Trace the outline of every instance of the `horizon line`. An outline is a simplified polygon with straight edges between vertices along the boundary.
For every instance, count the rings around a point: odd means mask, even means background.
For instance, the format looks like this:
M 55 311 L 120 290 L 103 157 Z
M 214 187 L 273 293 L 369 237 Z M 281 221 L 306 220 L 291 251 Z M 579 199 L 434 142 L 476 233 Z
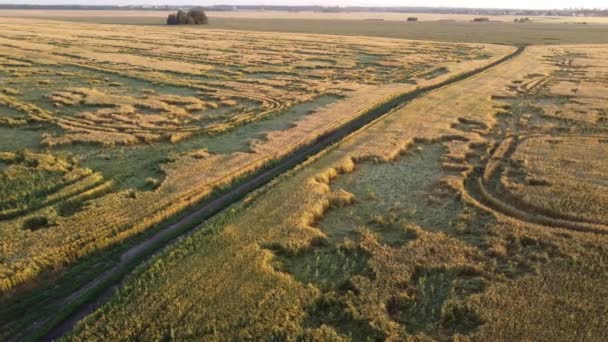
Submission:
M 524 11 L 559 11 L 596 10 L 608 10 L 608 7 L 573 7 L 551 8 L 519 8 L 497 7 L 478 7 L 456 6 L 397 6 L 393 5 L 379 6 L 343 5 L 324 6 L 326 5 L 301 5 L 275 4 L 273 5 L 260 3 L 233 5 L 220 3 L 208 5 L 186 4 L 177 5 L 165 4 L 148 4 L 144 3 L 140 4 L 123 5 L 109 4 L 99 4 L 93 5 L 78 3 L 44 4 L 28 3 L 6 3 L 0 1 L 0 6 L 18 6 L 49 7 L 75 6 L 91 8 L 98 7 L 109 7 L 122 8 L 145 7 L 157 8 L 168 7 L 172 8 L 181 7 L 201 7 L 205 8 L 224 7 L 232 7 L 236 8 L 243 7 L 271 7 L 279 8 L 283 7 L 292 8 L 341 8 L 346 9 L 350 8 L 361 9 L 439 9 L 456 10 L 460 9 L 475 10 L 496 10 L 515 11 L 519 10 Z

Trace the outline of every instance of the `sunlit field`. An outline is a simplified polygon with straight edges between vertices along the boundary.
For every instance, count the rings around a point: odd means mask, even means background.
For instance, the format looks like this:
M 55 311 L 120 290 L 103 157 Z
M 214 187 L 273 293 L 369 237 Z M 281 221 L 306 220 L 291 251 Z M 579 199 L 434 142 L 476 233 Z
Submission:
M 209 223 L 133 277 L 110 303 L 85 320 L 71 337 L 84 340 L 95 337 L 143 336 L 149 340 L 169 335 L 180 340 L 197 337 L 240 339 L 286 338 L 351 340 L 427 338 L 441 340 L 456 338 L 513 340 L 521 338 L 539 340 L 575 339 L 582 335 L 594 341 L 606 338 L 608 322 L 601 314 L 606 308 L 606 269 L 605 156 L 608 131 L 599 102 L 606 100 L 605 57 L 608 47 L 529 48 L 524 54 L 488 72 L 427 95 L 388 115 L 278 182 L 268 190 Z M 145 328 L 136 322 L 150 322 Z
M 208 12 L 210 23 L 197 29 L 217 29 L 314 34 L 326 34 L 424 40 L 450 42 L 509 44 L 571 44 L 608 43 L 608 17 L 529 17 L 530 21 L 523 23 L 512 22 L 522 17 L 506 16 L 485 16 L 492 22 L 476 23 L 471 20 L 481 16 L 450 14 L 399 13 L 339 13 L 255 11 L 233 11 L 229 12 Z M 40 11 L 32 10 L 22 11 L 0 10 L 0 17 L 19 17 L 65 21 L 111 24 L 142 25 L 164 25 L 169 12 L 157 11 Z M 406 22 L 407 17 L 418 17 L 418 22 Z
M 608 107 L 608 45 L 583 44 L 585 39 L 601 41 L 602 23 L 575 45 L 557 45 L 575 40 L 577 24 L 558 24 L 567 29 L 557 41 L 531 46 L 486 44 L 496 38 L 507 44 L 523 38 L 504 32 L 473 43 L 285 32 L 149 25 L 125 25 L 2 18 L 0 33 L 0 339 L 52 339 L 63 335 L 69 340 L 397 340 L 608 340 L 608 263 Z M 214 214 L 204 219 L 193 215 L 207 206 Z M 506 22 L 469 25 L 520 25 Z M 271 174 L 270 183 L 255 182 Z M 342 25 L 353 18 L 335 19 Z M 528 36 L 528 43 L 544 43 Z

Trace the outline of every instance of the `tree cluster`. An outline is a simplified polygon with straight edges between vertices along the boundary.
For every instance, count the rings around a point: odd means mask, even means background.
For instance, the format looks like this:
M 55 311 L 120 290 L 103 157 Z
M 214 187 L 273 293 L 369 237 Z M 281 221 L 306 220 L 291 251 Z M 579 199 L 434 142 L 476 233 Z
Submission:
M 193 10 L 186 12 L 180 10 L 175 14 L 170 14 L 167 19 L 167 25 L 203 25 L 208 24 L 208 18 L 205 13 L 201 10 Z

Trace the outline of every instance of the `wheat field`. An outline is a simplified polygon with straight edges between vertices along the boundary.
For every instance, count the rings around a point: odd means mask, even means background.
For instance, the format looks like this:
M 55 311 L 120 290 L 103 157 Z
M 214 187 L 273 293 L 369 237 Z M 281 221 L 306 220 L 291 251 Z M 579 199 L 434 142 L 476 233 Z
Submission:
M 503 65 L 415 100 L 369 126 L 204 226 L 201 231 L 172 248 L 130 278 L 111 301 L 79 324 L 69 339 L 84 341 L 99 335 L 105 338 L 244 339 L 361 340 L 602 340 L 607 338 L 606 297 L 608 228 L 605 224 L 605 149 L 608 133 L 602 104 L 606 95 L 605 46 L 535 47 Z
M 608 147 L 608 46 L 598 44 L 517 46 L 474 43 L 454 43 L 370 37 L 65 22 L 3 17 L 0 28 L 0 340 L 49 340 L 59 336 L 71 341 L 110 340 L 194 340 L 417 341 L 608 340 L 608 263 L 607 159 Z M 159 252 L 140 255 L 138 249 L 192 212 L 304 152 L 308 152 L 302 162 L 233 203 L 206 220 L 189 220 L 194 227 L 178 239 L 157 242 Z M 315 150 L 327 138 L 343 130 L 343 138 Z M 96 283 L 108 271 L 113 278 Z M 115 268 L 127 260 L 130 268 Z
M 131 278 L 115 298 L 80 324 L 70 338 L 86 341 L 94 336 L 191 339 L 196 338 L 216 339 L 391 340 L 548 340 L 577 339 L 602 340 L 606 338 L 606 270 L 605 179 L 605 148 L 608 131 L 600 103 L 606 100 L 605 46 L 577 47 L 530 47 L 523 55 L 492 70 L 417 99 L 355 135 L 206 226 L 201 231 L 156 259 L 154 263 Z M 560 113 L 554 113 L 556 100 L 564 103 Z M 144 326 L 136 322 L 154 322 Z
M 338 13 L 273 11 L 240 11 L 208 12 L 209 24 L 195 28 L 200 31 L 215 30 L 229 30 L 284 33 L 361 36 L 444 42 L 503 44 L 513 45 L 602 44 L 608 44 L 608 20 L 604 17 L 566 17 L 548 16 L 528 17 L 528 21 L 524 23 L 513 22 L 523 16 L 487 16 L 490 22 L 479 23 L 471 21 L 481 15 L 409 13 L 342 12 Z M 36 10 L 0 10 L 0 18 L 26 18 L 85 23 L 118 24 L 133 26 L 153 26 L 157 28 L 165 24 L 168 12 L 164 11 L 140 10 L 54 10 L 50 11 Z M 407 17 L 418 17 L 418 22 L 406 22 Z
M 19 132 L 18 141 L 1 140 L 3 192 L 10 192 L 0 208 L 3 259 L 0 268 L 0 282 L 2 292 L 36 279 L 42 273 L 60 269 L 87 255 L 139 233 L 209 196 L 212 192 L 252 172 L 363 113 L 395 97 L 483 65 L 503 56 L 513 48 L 478 44 L 447 44 L 379 39 L 217 31 L 176 30 L 169 33 L 165 29 L 65 23 L 11 19 L 0 22 L 0 72 L 3 81 L 0 97 L 0 129 L 4 132 Z

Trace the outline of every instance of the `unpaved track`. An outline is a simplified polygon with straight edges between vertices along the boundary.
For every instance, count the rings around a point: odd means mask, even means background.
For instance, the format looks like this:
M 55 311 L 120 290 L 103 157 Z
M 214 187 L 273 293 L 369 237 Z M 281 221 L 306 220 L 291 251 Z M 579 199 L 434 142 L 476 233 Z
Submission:
M 60 305 L 65 307 L 72 306 L 82 298 L 93 297 L 89 301 L 79 306 L 64 320 L 58 324 L 40 339 L 44 341 L 51 341 L 60 337 L 71 331 L 74 326 L 83 318 L 105 303 L 110 297 L 116 288 L 121 285 L 122 278 L 137 266 L 139 260 L 144 260 L 173 242 L 179 237 L 191 232 L 193 226 L 209 218 L 228 206 L 243 198 L 254 190 L 264 185 L 279 175 L 289 170 L 350 134 L 360 129 L 370 122 L 383 116 L 394 109 L 402 106 L 414 99 L 423 96 L 429 92 L 463 80 L 469 78 L 510 60 L 518 56 L 526 49 L 522 46 L 512 53 L 496 61 L 481 68 L 467 72 L 432 86 L 424 87 L 383 104 L 348 123 L 325 135 L 320 137 L 310 144 L 301 148 L 295 152 L 251 176 L 241 183 L 227 190 L 220 196 L 210 201 L 204 202 L 189 214 L 138 243 L 121 254 L 120 261 L 114 266 L 96 277 L 77 291 L 60 301 Z M 35 339 L 41 333 L 36 330 L 50 322 L 52 317 L 45 320 L 33 323 L 30 330 L 14 340 Z

